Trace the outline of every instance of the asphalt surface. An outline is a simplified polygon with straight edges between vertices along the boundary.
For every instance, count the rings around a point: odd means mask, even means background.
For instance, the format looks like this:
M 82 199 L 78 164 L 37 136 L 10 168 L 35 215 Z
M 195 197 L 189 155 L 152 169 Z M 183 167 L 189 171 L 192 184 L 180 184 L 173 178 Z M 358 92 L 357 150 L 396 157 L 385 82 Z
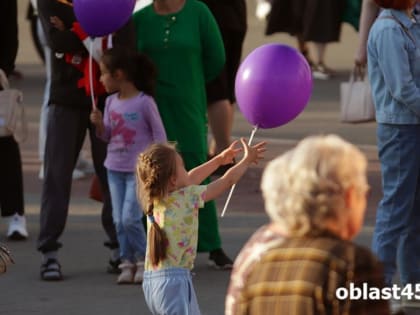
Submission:
M 87 197 L 91 178 L 74 181 L 69 215 L 65 231 L 61 239 L 64 245 L 59 255 L 65 277 L 64 281 L 48 283 L 39 280 L 41 257 L 35 248 L 36 237 L 39 230 L 39 215 L 41 182 L 38 178 L 40 163 L 38 157 L 38 136 L 39 112 L 43 94 L 44 74 L 43 67 L 35 53 L 28 31 L 28 24 L 24 19 L 27 0 L 19 0 L 20 18 L 20 48 L 16 66 L 24 75 L 24 80 L 14 80 L 11 84 L 24 92 L 26 111 L 30 130 L 28 140 L 21 144 L 23 162 L 26 209 L 30 239 L 22 242 L 12 242 L 5 240 L 6 220 L 0 220 L 0 241 L 8 245 L 13 253 L 16 262 L 0 279 L 0 315 L 13 315 L 39 314 L 48 315 L 79 315 L 90 314 L 114 315 L 149 314 L 140 286 L 130 285 L 120 286 L 116 285 L 116 276 L 105 273 L 109 252 L 102 244 L 105 238 L 100 221 L 100 205 Z M 339 84 L 346 79 L 351 68 L 357 38 L 355 31 L 344 25 L 341 43 L 330 45 L 327 56 L 327 63 L 337 70 L 337 75 L 329 81 L 315 81 L 313 94 L 305 111 L 294 121 L 280 128 L 257 131 L 256 139 L 269 141 L 266 161 L 250 169 L 238 184 L 225 217 L 219 220 L 224 250 L 234 258 L 251 234 L 260 226 L 268 221 L 264 208 L 259 187 L 262 171 L 265 163 L 294 145 L 298 140 L 307 135 L 319 133 L 336 133 L 358 145 L 367 154 L 369 161 L 368 176 L 372 191 L 368 204 L 363 230 L 356 241 L 369 247 L 374 223 L 376 205 L 381 195 L 379 166 L 375 144 L 375 124 L 346 125 L 339 122 Z M 195 266 L 193 280 L 202 312 L 206 315 L 223 315 L 225 295 L 230 275 L 229 271 L 216 271 L 207 267 L 207 254 L 199 254 Z M 264 23 L 253 18 L 254 2 L 248 1 L 249 28 L 244 47 L 244 56 L 259 45 L 270 42 L 279 42 L 294 45 L 294 40 L 287 35 L 263 36 Z M 249 136 L 252 128 L 237 110 L 235 117 L 233 137 Z M 220 213 L 227 198 L 225 194 L 216 201 Z M 85 156 L 89 157 L 87 142 L 84 151 Z

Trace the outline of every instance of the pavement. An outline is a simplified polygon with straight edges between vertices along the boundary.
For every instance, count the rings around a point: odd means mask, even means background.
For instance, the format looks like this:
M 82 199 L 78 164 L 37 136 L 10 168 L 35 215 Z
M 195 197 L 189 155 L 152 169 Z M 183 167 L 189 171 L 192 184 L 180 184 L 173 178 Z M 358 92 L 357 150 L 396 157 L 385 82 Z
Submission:
M 105 236 L 100 221 L 100 204 L 87 198 L 91 177 L 73 182 L 71 203 L 65 231 L 60 239 L 64 245 L 59 255 L 65 279 L 59 282 L 40 282 L 39 271 L 41 258 L 36 249 L 36 240 L 39 229 L 39 215 L 41 188 L 42 183 L 38 178 L 40 163 L 38 157 L 38 138 L 39 112 L 43 94 L 44 70 L 33 49 L 24 15 L 27 0 L 19 0 L 21 45 L 17 61 L 17 68 L 24 73 L 24 80 L 13 81 L 11 85 L 24 91 L 26 112 L 29 123 L 29 137 L 21 146 L 23 164 L 26 211 L 30 236 L 26 242 L 12 242 L 5 239 L 7 220 L 0 220 L 0 240 L 10 248 L 16 261 L 0 279 L 0 314 L 5 315 L 41 314 L 46 315 L 82 315 L 86 314 L 119 315 L 149 314 L 140 286 L 116 284 L 116 276 L 105 273 L 110 251 L 102 246 Z M 381 196 L 379 165 L 375 143 L 375 124 L 346 125 L 339 122 L 339 83 L 346 80 L 351 67 L 356 38 L 355 32 L 346 25 L 343 29 L 342 43 L 331 45 L 328 54 L 329 64 L 337 70 L 337 75 L 330 81 L 315 81 L 313 95 L 307 108 L 296 120 L 281 128 L 257 131 L 256 140 L 268 140 L 268 150 L 265 161 L 249 170 L 237 185 L 225 216 L 219 220 L 224 250 L 233 258 L 256 229 L 268 221 L 266 216 L 259 186 L 263 168 L 268 161 L 295 145 L 298 140 L 307 135 L 317 133 L 336 133 L 358 145 L 367 156 L 369 161 L 368 176 L 372 191 L 368 204 L 363 230 L 355 241 L 369 247 L 373 229 L 376 206 Z M 215 271 L 206 266 L 207 254 L 199 254 L 196 261 L 193 280 L 203 315 L 220 315 L 224 313 L 224 301 L 230 275 L 229 271 Z M 264 24 L 253 17 L 254 1 L 248 1 L 249 28 L 244 47 L 244 56 L 259 45 L 273 41 L 294 45 L 294 40 L 285 34 L 267 38 L 263 36 Z M 252 128 L 237 110 L 233 131 L 233 137 L 248 136 Z M 227 193 L 216 200 L 220 214 L 226 200 Z M 84 153 L 88 157 L 89 143 L 85 143 Z

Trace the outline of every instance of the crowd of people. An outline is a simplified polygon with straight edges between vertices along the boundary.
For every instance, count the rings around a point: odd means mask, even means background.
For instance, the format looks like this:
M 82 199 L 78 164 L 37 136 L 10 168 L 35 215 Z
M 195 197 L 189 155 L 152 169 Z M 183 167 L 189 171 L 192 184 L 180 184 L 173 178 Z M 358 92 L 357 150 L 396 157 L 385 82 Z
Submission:
M 190 273 L 198 251 L 208 253 L 208 264 L 217 269 L 232 270 L 225 306 L 226 314 L 273 314 L 285 310 L 298 314 L 390 314 L 398 308 L 386 299 L 366 300 L 339 299 L 336 293 L 340 288 L 367 285 L 381 290 L 392 287 L 397 272 L 402 286 L 419 284 L 420 272 L 418 255 L 420 222 L 416 209 L 420 199 L 420 150 L 420 68 L 419 64 L 420 26 L 416 10 L 417 0 L 374 0 L 352 1 L 358 10 L 355 26 L 360 32 L 358 49 L 355 53 L 355 66 L 368 71 L 376 113 L 378 154 L 381 165 L 383 196 L 378 206 L 371 250 L 352 242 L 361 229 L 367 202 L 367 159 L 357 147 L 335 135 L 310 136 L 269 163 L 264 172 L 261 187 L 270 223 L 256 231 L 242 249 L 234 262 L 223 249 L 214 199 L 238 181 L 250 165 L 263 159 L 266 142 L 250 146 L 243 140 L 231 142 L 235 98 L 234 85 L 247 29 L 245 1 L 189 0 L 156 0 L 135 13 L 123 27 L 104 37 L 91 38 L 76 19 L 72 0 L 38 0 L 31 2 L 39 17 L 38 32 L 43 50 L 47 78 L 40 119 L 39 154 L 42 165 L 39 176 L 42 181 L 40 224 L 37 247 L 42 256 L 40 276 L 43 281 L 63 280 L 59 254 L 69 208 L 72 180 L 86 175 L 77 167 L 84 163 L 80 154 L 87 132 L 90 140 L 94 172 L 99 181 L 102 204 L 102 224 L 107 237 L 105 244 L 110 250 L 109 272 L 118 273 L 117 284 L 142 283 L 146 303 L 153 314 L 201 314 Z M 311 66 L 314 78 L 329 79 L 335 72 L 326 66 L 325 53 L 328 43 L 339 41 L 342 22 L 350 1 L 338 0 L 272 0 L 266 13 L 266 35 L 284 31 L 296 37 L 298 48 Z M 19 144 L 4 122 L 0 119 L 0 176 L 8 179 L 0 181 L 0 205 L 2 217 L 9 217 L 8 239 L 27 239 L 22 168 Z M 14 67 L 17 50 L 17 0 L 0 1 L 0 11 L 8 19 L 1 19 L 0 36 L 6 44 L 0 50 L 0 67 L 8 77 L 19 74 Z M 0 246 L 0 272 L 11 261 L 7 250 Z M 418 300 L 402 300 L 403 307 L 420 307 Z M 89 42 L 101 48 L 90 57 Z M 314 44 L 316 59 L 310 51 L 308 42 Z M 7 79 L 2 79 L 0 89 L 8 88 Z M 208 144 L 208 126 L 214 139 Z M 212 173 L 221 176 L 210 181 Z M 235 160 L 240 151 L 243 158 Z
M 303 0 L 292 1 L 284 0 L 274 0 L 271 4 L 271 10 L 267 16 L 266 35 L 270 35 L 279 32 L 285 32 L 290 34 L 296 38 L 299 50 L 306 58 L 309 64 L 312 68 L 314 78 L 321 79 L 328 79 L 334 74 L 333 70 L 326 66 L 325 55 L 328 43 L 339 41 L 341 29 L 342 19 L 346 4 L 346 0 L 315 0 L 311 1 Z M 315 51 L 316 59 L 313 60 L 308 46 L 308 42 L 312 42 Z

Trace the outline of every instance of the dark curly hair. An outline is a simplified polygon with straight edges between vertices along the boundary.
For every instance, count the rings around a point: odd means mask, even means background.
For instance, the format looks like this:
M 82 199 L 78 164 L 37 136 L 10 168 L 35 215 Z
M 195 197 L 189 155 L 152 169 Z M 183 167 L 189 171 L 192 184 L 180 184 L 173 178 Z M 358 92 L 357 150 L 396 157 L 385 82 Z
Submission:
M 133 82 L 138 90 L 142 91 L 150 96 L 154 96 L 155 92 L 157 73 L 156 68 L 151 59 L 144 54 L 122 47 L 115 47 L 105 51 L 102 57 L 101 61 L 113 75 L 117 70 L 121 70 L 126 76 L 128 80 Z

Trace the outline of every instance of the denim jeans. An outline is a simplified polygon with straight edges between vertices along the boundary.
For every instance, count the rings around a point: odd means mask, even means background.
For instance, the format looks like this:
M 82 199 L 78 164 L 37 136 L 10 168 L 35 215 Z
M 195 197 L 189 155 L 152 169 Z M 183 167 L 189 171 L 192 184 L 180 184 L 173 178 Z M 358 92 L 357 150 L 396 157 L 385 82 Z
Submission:
M 139 260 L 143 260 L 145 256 L 146 244 L 146 236 L 143 225 L 141 221 L 143 215 L 142 210 L 137 199 L 136 188 L 137 186 L 134 172 L 125 172 L 113 171 L 108 169 L 108 179 L 111 196 L 113 220 L 116 228 L 117 236 L 120 247 L 120 258 L 123 260 L 128 260 L 132 262 Z
M 201 315 L 194 288 L 192 282 L 190 270 L 182 268 L 174 268 L 176 267 L 155 271 L 144 271 L 143 290 L 145 299 L 150 311 L 155 315 L 163 314 L 182 315 Z
M 420 282 L 420 125 L 400 125 L 378 124 L 377 133 L 378 150 L 382 176 L 383 197 L 378 206 L 375 229 L 373 237 L 373 251 L 384 265 L 386 285 L 391 285 L 398 265 L 402 284 Z

